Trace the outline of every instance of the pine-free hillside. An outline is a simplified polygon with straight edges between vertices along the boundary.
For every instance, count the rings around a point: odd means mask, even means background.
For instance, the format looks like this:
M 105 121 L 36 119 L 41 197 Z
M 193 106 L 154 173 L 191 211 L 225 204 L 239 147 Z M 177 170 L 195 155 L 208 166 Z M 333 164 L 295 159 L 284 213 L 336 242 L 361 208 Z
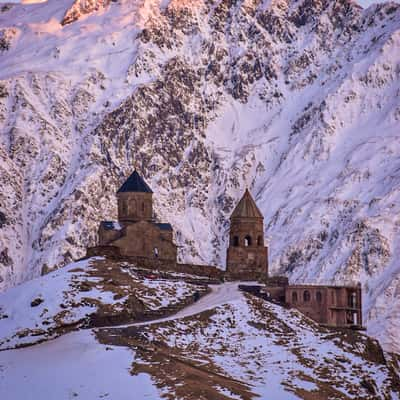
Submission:
M 136 362 L 132 367 L 131 374 L 149 373 L 167 399 L 197 399 L 201 397 L 220 399 L 266 399 L 270 397 L 277 399 L 379 399 L 399 397 L 398 361 L 395 355 L 383 354 L 378 343 L 370 338 L 351 330 L 333 332 L 320 327 L 295 310 L 287 310 L 249 295 L 241 295 L 224 304 L 195 316 L 163 323 L 123 330 L 109 328 L 98 331 L 97 336 L 101 343 L 127 347 L 136 352 Z
M 277 399 L 398 399 L 400 391 L 398 355 L 384 352 L 378 342 L 363 333 L 348 329 L 330 329 L 320 326 L 294 309 L 287 309 L 238 290 L 238 282 L 229 282 L 211 286 L 206 294 L 196 300 L 192 294 L 209 282 L 198 277 L 97 258 L 78 262 L 20 285 L 0 295 L 1 316 L 0 321 L 0 391 L 13 400 L 25 399 L 28 392 L 31 396 L 64 399 L 73 397 L 126 399 L 134 393 L 137 399 L 178 399 L 193 400 L 203 397 L 217 400 L 266 398 L 272 395 Z
M 63 268 L 10 289 L 0 295 L 0 351 L 28 346 L 49 340 L 76 330 L 102 326 L 110 326 L 152 320 L 175 313 L 206 293 L 208 279 L 185 274 L 179 274 L 168 271 L 149 270 L 133 263 L 108 260 L 102 257 L 95 257 L 70 264 Z
M 3 289 L 40 275 L 40 271 L 62 266 L 84 255 L 85 248 L 96 243 L 96 228 L 101 220 L 116 219 L 115 190 L 136 164 L 157 195 L 154 208 L 159 219 L 169 221 L 174 229 L 182 263 L 224 264 L 229 216 L 247 185 L 252 191 L 266 222 L 264 232 L 270 243 L 270 271 L 288 275 L 293 282 L 334 283 L 359 280 L 365 288 L 364 308 L 368 332 L 381 340 L 386 349 L 397 349 L 399 326 L 399 268 L 396 257 L 398 253 L 399 179 L 398 169 L 399 139 L 399 6 L 391 2 L 363 10 L 353 1 L 210 1 L 161 3 L 155 0 L 104 2 L 92 1 L 84 11 L 79 2 L 51 0 L 46 3 L 0 7 L 0 97 L 0 284 Z

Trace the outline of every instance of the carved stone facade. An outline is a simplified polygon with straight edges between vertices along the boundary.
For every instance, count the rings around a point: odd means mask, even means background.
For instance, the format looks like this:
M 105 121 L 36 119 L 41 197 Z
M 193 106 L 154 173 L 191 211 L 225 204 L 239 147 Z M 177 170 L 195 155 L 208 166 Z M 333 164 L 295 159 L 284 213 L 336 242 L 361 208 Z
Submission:
M 118 221 L 105 221 L 101 222 L 98 233 L 99 237 L 99 246 L 105 247 L 106 246 L 117 248 L 119 256 L 142 257 L 157 259 L 176 261 L 177 255 L 177 248 L 173 241 L 173 231 L 171 225 L 167 223 L 158 223 L 153 220 L 153 206 L 152 197 L 153 193 L 150 188 L 135 170 L 117 192 L 118 210 Z
M 253 279 L 266 278 L 268 274 L 268 249 L 264 245 L 264 233 L 263 216 L 254 201 L 249 191 L 246 189 L 245 193 L 234 210 L 230 218 L 230 223 L 229 246 L 227 250 L 227 255 L 226 274 L 229 279 L 251 280 Z

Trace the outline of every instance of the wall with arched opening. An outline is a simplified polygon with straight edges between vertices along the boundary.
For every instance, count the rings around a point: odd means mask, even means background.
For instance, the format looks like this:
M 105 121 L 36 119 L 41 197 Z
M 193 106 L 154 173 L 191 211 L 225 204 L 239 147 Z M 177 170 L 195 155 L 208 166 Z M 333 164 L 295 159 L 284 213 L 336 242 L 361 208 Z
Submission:
M 249 247 L 252 246 L 252 237 L 250 235 L 246 235 L 244 238 L 244 245 L 245 247 Z

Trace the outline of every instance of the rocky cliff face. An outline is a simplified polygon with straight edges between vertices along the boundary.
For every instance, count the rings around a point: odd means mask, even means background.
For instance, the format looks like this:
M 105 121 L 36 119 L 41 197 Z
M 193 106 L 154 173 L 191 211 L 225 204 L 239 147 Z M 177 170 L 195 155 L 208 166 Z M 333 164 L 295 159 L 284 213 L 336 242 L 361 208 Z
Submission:
M 82 17 L 82 16 L 90 14 L 96 11 L 102 10 L 110 4 L 110 0 L 75 0 L 72 6 L 68 8 L 61 22 L 62 25 L 66 25 L 76 21 Z
M 305 0 L 223 1 L 61 1 L 51 0 L 47 4 L 7 6 L 0 14 L 1 41 L 8 44 L 0 47 L 0 285 L 3 289 L 38 275 L 42 269 L 58 267 L 83 254 L 86 246 L 95 244 L 98 221 L 116 217 L 115 189 L 136 165 L 154 190 L 157 216 L 173 224 L 183 260 L 224 265 L 229 213 L 248 185 L 265 217 L 266 236 L 269 240 L 271 272 L 288 274 L 292 281 L 337 282 L 361 281 L 364 286 L 365 314 L 368 329 L 390 349 L 399 342 L 400 308 L 399 226 L 400 204 L 399 126 L 400 122 L 400 7 L 392 2 L 364 10 L 352 1 Z

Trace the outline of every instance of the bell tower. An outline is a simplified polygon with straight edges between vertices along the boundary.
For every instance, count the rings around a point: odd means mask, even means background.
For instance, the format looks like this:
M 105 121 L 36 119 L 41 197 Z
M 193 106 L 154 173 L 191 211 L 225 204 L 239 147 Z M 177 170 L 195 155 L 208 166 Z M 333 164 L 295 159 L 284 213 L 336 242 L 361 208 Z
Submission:
M 153 221 L 152 198 L 153 192 L 141 176 L 135 170 L 124 183 L 117 192 L 118 210 L 118 220 L 124 222 Z
M 262 278 L 267 278 L 268 272 L 268 248 L 264 246 L 264 235 L 263 216 L 257 206 L 248 189 L 247 189 L 231 215 L 230 220 L 229 246 L 227 250 L 227 261 L 226 268 L 227 276 L 231 279 L 250 280 Z

